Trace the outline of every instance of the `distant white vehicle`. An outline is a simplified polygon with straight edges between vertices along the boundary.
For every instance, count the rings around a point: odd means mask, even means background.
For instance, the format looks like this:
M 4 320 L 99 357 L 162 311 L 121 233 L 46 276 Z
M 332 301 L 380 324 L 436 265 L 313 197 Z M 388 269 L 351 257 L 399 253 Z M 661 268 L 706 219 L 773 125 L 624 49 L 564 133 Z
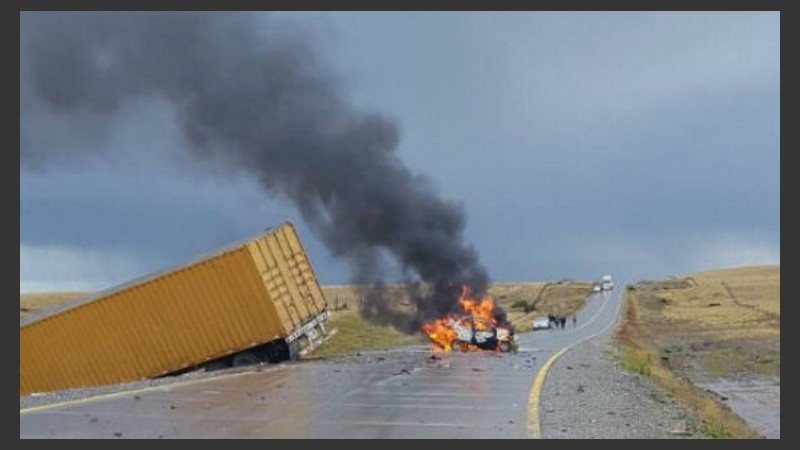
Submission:
M 602 289 L 601 285 L 597 283 L 594 283 L 592 287 L 593 292 L 600 292 Z
M 601 283 L 602 289 L 604 291 L 610 291 L 613 289 L 614 285 L 611 275 L 604 275 L 601 280 L 602 285 Z
M 540 317 L 538 318 L 537 318 L 532 321 L 532 325 L 534 330 L 539 329 L 549 329 L 550 327 L 550 322 L 548 318 L 549 317 Z

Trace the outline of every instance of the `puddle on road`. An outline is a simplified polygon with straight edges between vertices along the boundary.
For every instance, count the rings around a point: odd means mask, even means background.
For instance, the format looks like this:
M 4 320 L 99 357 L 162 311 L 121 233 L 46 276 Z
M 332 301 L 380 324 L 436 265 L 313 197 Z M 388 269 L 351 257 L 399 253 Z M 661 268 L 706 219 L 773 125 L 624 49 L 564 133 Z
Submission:
M 729 399 L 722 403 L 728 404 L 732 410 L 745 420 L 752 426 L 768 438 L 780 439 L 780 378 L 760 378 L 740 381 L 725 379 L 719 379 L 713 382 L 699 383 L 701 387 L 712 391 Z

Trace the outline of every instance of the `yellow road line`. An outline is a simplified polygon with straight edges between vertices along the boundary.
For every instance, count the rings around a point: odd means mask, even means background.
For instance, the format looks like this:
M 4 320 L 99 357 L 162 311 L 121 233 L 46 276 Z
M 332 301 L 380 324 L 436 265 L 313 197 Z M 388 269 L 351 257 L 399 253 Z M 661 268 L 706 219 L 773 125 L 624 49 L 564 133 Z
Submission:
M 529 400 L 528 435 L 533 438 L 541 438 L 541 430 L 539 420 L 539 401 L 546 375 L 552 363 L 569 349 L 569 347 L 565 347 L 550 357 L 544 364 L 537 373 L 531 390 L 529 396 Z
M 544 364 L 537 373 L 529 395 L 529 408 L 528 425 L 527 429 L 529 437 L 539 439 L 541 438 L 541 428 L 539 420 L 539 404 L 541 393 L 543 389 L 545 378 L 552 364 L 561 356 L 571 348 L 608 331 L 615 324 L 621 305 L 624 300 L 621 298 L 617 305 L 615 312 L 610 323 L 599 331 L 578 341 L 566 346 L 550 357 Z M 607 297 L 596 315 L 590 320 L 592 321 L 602 313 L 602 309 L 606 306 L 608 298 Z
M 20 409 L 20 415 L 24 415 L 37 412 L 64 407 L 77 405 L 97 401 L 127 396 L 157 390 L 163 390 L 175 387 L 181 387 L 193 384 L 219 379 L 219 376 L 172 383 L 159 386 L 154 386 L 137 389 L 98 395 L 79 399 L 71 400 L 43 405 Z M 227 375 L 227 376 L 242 375 L 255 372 L 242 372 Z

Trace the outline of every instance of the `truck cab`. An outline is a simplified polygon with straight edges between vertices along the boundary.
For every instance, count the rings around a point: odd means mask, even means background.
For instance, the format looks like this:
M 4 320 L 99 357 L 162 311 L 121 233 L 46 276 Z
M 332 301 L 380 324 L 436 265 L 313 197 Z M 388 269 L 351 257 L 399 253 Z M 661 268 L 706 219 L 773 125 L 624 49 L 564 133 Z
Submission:
M 610 291 L 613 289 L 614 285 L 611 275 L 604 275 L 601 280 L 601 289 L 604 291 Z

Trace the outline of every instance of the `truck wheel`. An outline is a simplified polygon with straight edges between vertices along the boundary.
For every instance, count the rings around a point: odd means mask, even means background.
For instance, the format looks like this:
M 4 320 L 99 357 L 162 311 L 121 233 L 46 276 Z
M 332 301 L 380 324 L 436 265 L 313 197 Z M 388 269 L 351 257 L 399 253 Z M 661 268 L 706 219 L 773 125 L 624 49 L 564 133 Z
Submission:
M 512 347 L 510 343 L 508 342 L 500 342 L 498 346 L 499 350 L 503 353 L 507 353 L 511 351 Z
M 255 354 L 249 351 L 245 351 L 237 354 L 233 356 L 232 363 L 233 367 L 237 367 L 246 366 L 257 364 L 261 360 Z

